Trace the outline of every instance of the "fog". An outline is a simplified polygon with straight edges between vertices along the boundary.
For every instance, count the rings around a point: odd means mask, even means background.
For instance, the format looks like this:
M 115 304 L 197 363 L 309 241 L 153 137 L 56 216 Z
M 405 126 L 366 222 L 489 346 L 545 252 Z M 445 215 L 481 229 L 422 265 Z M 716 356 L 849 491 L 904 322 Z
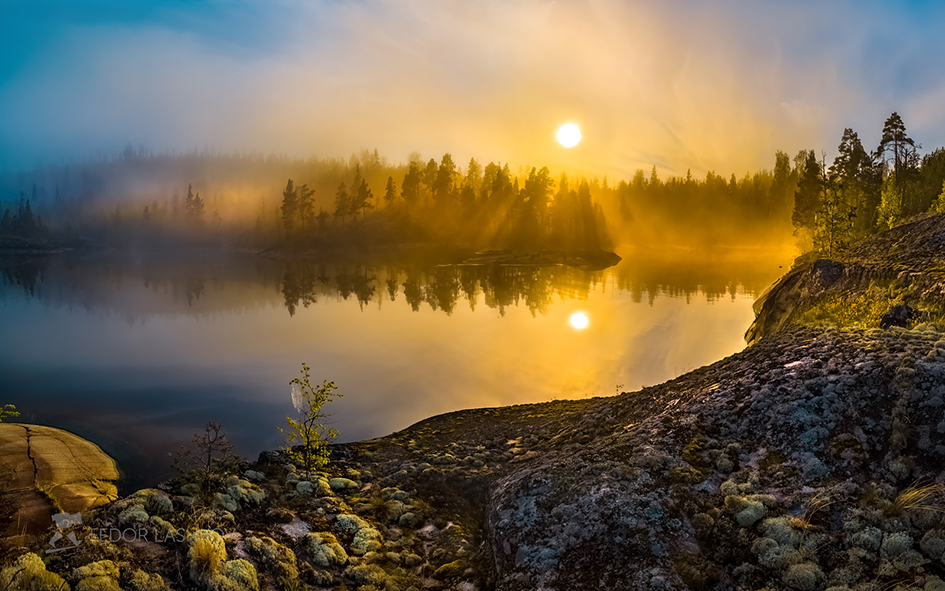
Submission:
M 139 3 L 134 7 L 93 2 L 78 9 L 62 3 L 7 6 L 0 30 L 0 166 L 10 170 L 118 153 L 128 142 L 160 153 L 198 149 L 327 158 L 376 147 L 394 163 L 405 163 L 411 150 L 435 157 L 450 151 L 458 163 L 474 157 L 579 174 L 629 178 L 637 168 L 683 176 L 688 169 L 701 178 L 709 169 L 724 175 L 768 168 L 775 149 L 830 148 L 841 128 L 871 129 L 894 109 L 903 114 L 918 142 L 933 144 L 945 129 L 945 116 L 938 107 L 945 92 L 945 74 L 935 63 L 945 43 L 935 29 L 942 8 L 918 3 L 905 12 L 899 4 L 799 2 L 776 6 L 730 0 L 701 4 L 616 2 L 436 2 L 373 0 L 357 3 Z M 576 149 L 564 150 L 554 140 L 555 129 L 568 120 L 581 126 L 585 139 Z

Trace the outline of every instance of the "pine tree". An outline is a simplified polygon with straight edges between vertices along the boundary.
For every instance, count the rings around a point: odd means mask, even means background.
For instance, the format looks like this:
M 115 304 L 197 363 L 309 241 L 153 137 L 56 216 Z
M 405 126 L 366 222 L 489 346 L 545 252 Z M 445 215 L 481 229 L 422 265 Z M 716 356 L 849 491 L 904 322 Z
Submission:
M 455 165 L 450 154 L 446 153 L 442 158 L 432 187 L 433 191 L 433 197 L 437 205 L 444 206 L 452 202 L 453 188 L 453 176 L 455 172 Z
M 817 211 L 821 209 L 821 201 L 824 182 L 821 168 L 813 151 L 807 151 L 807 156 L 804 162 L 804 166 L 800 173 L 794 200 L 794 207 L 792 215 L 792 222 L 797 235 L 814 231 Z
M 481 165 L 473 158 L 471 157 L 463 183 L 465 186 L 470 188 L 474 194 L 479 191 L 483 178 L 483 170 Z
M 295 230 L 299 207 L 298 193 L 291 178 L 289 179 L 283 194 L 283 200 L 281 208 L 283 225 L 287 235 L 293 234 Z
M 348 215 L 350 206 L 350 199 L 344 182 L 342 181 L 336 191 L 335 206 L 336 206 L 334 214 L 336 218 L 340 217 L 342 221 L 342 226 L 344 226 L 345 217 Z
M 919 158 L 916 143 L 907 135 L 905 126 L 901 118 L 897 113 L 893 112 L 884 124 L 882 138 L 876 152 L 878 157 L 883 158 L 886 153 L 891 153 L 891 158 L 885 160 L 892 165 L 891 174 L 898 196 L 892 199 L 899 202 L 900 214 L 904 216 L 919 213 L 913 183 L 918 171 Z
M 914 151 L 916 146 L 914 140 L 908 137 L 904 123 L 898 113 L 893 112 L 884 124 L 881 140 L 876 153 L 881 155 L 892 151 L 893 174 L 900 187 L 904 180 L 903 176 L 909 161 L 909 151 Z
M 384 198 L 388 208 L 391 207 L 396 199 L 396 188 L 394 180 L 392 176 L 389 176 L 386 184 Z
M 362 180 L 358 186 L 356 192 L 352 196 L 350 206 L 350 212 L 356 216 L 359 212 L 366 216 L 366 209 L 372 209 L 374 206 L 371 202 L 373 198 L 373 192 L 369 189 L 366 181 Z
M 793 199 L 793 195 L 797 185 L 797 173 L 791 169 L 790 157 L 786 153 L 778 150 L 775 155 L 776 159 L 770 191 L 770 197 L 776 213 L 785 212 L 790 209 Z
M 198 192 L 195 196 L 192 204 L 192 208 L 190 212 L 190 218 L 193 224 L 198 225 L 202 225 L 205 211 L 205 201 L 200 197 Z
M 188 184 L 188 190 L 184 208 L 185 213 L 185 217 L 189 219 L 193 210 L 194 205 L 194 195 L 192 185 Z
M 405 175 L 401 188 L 401 195 L 406 205 L 409 206 L 416 204 L 420 199 L 421 179 L 421 172 L 417 163 L 411 162 L 409 166 L 408 171 Z
M 874 163 L 872 158 L 863 147 L 856 133 L 848 127 L 843 133 L 837 156 L 829 171 L 829 179 L 837 194 L 835 198 L 838 207 L 845 207 L 852 210 L 856 218 L 855 228 L 862 234 L 871 229 L 876 200 L 868 198 L 873 190 L 872 184 Z
M 431 157 L 422 173 L 421 180 L 424 192 L 424 198 L 428 199 L 432 198 L 433 191 L 433 187 L 436 181 L 439 169 L 435 160 Z
M 298 190 L 298 210 L 297 215 L 300 228 L 303 233 L 309 228 L 314 225 L 314 190 L 309 188 L 307 184 L 303 184 Z
M 317 222 L 320 229 L 324 229 L 326 225 L 327 221 L 330 217 L 330 214 L 321 207 L 319 213 L 316 217 Z
M 202 224 L 205 211 L 205 205 L 204 200 L 199 197 L 199 192 L 195 195 L 192 189 L 192 185 L 188 185 L 188 196 L 185 201 L 185 217 L 188 223 L 192 225 L 198 226 Z

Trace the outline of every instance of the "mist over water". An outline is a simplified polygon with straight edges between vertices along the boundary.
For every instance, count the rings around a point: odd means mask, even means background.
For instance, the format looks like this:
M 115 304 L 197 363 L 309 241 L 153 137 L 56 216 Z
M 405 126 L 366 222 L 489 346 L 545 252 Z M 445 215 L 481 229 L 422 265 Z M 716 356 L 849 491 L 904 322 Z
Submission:
M 640 249 L 624 252 L 621 264 L 600 272 L 563 267 L 482 267 L 316 263 L 309 261 L 279 261 L 215 251 L 139 258 L 112 253 L 1 260 L 0 319 L 5 338 L 0 341 L 0 396 L 23 413 L 22 420 L 63 427 L 95 442 L 120 462 L 126 489 L 151 485 L 168 474 L 171 453 L 209 421 L 223 424 L 238 453 L 251 458 L 284 443 L 276 429 L 292 411 L 288 383 L 307 362 L 314 380 L 333 379 L 344 396 L 330 407 L 343 442 L 382 436 L 439 413 L 461 409 L 608 395 L 658 383 L 742 349 L 754 298 L 782 273 L 789 257 L 764 251 L 680 252 L 673 256 Z M 587 315 L 588 328 L 576 330 L 569 319 L 576 313 Z

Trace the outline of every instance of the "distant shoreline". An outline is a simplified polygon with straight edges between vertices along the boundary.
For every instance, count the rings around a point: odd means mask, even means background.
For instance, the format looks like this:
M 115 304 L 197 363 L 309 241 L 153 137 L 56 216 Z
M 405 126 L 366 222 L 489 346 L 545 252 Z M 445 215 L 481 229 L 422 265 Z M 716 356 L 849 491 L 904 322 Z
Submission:
M 133 245 L 123 246 L 110 244 L 65 246 L 45 240 L 0 235 L 0 256 L 45 256 L 68 252 L 82 254 L 108 252 L 118 252 L 157 256 L 199 252 L 218 252 L 226 254 L 242 254 L 273 259 L 297 259 L 338 261 L 353 260 L 360 261 L 382 261 L 405 258 L 436 266 L 539 266 L 562 265 L 591 270 L 601 270 L 617 264 L 622 258 L 612 251 L 598 250 L 530 249 L 496 249 L 474 250 L 469 247 L 416 243 L 354 247 L 336 247 L 295 249 L 283 246 L 267 248 L 225 245 L 181 245 L 177 246 Z

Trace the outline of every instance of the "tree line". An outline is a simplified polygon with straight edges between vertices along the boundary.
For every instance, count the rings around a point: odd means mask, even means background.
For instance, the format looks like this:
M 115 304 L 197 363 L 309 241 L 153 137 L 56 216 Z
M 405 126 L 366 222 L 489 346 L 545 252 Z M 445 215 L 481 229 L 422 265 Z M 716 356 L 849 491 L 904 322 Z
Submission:
M 548 168 L 531 167 L 521 183 L 506 164 L 491 162 L 483 166 L 472 157 L 464 173 L 459 170 L 450 153 L 445 153 L 439 163 L 432 158 L 424 165 L 415 160 L 410 162 L 399 183 L 392 174 L 387 177 L 382 195 L 375 196 L 357 162 L 350 181 L 340 180 L 328 209 L 315 207 L 316 192 L 306 184 L 298 185 L 290 178 L 282 191 L 281 220 L 286 239 L 293 244 L 318 243 L 348 229 L 348 234 L 356 232 L 362 222 L 401 228 L 412 234 L 450 243 L 477 246 L 579 250 L 609 248 L 612 243 L 602 207 L 593 200 L 588 180 L 572 182 L 565 173 L 558 179 L 557 190 Z
M 41 215 L 34 214 L 30 200 L 26 199 L 21 191 L 19 200 L 14 203 L 5 205 L 0 202 L 0 235 L 6 235 L 24 238 L 41 238 L 46 236 L 48 232 Z M 33 185 L 33 201 L 36 197 L 37 186 Z
M 449 153 L 425 160 L 413 153 L 405 164 L 391 164 L 376 151 L 363 150 L 347 159 L 297 159 L 235 154 L 154 155 L 144 150 L 127 150 L 116 159 L 41 168 L 29 172 L 0 174 L 0 195 L 15 191 L 21 198 L 0 203 L 0 235 L 45 235 L 61 241 L 187 245 L 197 243 L 296 248 L 379 246 L 400 243 L 446 244 L 482 248 L 581 250 L 621 245 L 734 246 L 781 245 L 798 240 L 808 248 L 832 252 L 863 236 L 927 212 L 944 211 L 945 148 L 922 155 L 896 112 L 886 120 L 877 149 L 867 150 L 854 130 L 844 130 L 834 162 L 808 149 L 792 157 L 778 150 L 771 169 L 727 177 L 710 170 L 701 179 L 688 174 L 662 178 L 655 167 L 623 179 L 555 175 L 547 168 L 471 160 L 461 168 Z M 22 191 L 32 186 L 32 198 L 24 200 Z
M 867 151 L 855 131 L 849 128 L 844 130 L 838 149 L 838 155 L 828 168 L 824 155 L 818 158 L 813 150 L 802 152 L 803 162 L 799 170 L 791 222 L 797 235 L 808 238 L 815 249 L 827 253 L 841 250 L 855 240 L 877 231 L 894 227 L 915 216 L 926 213 L 945 213 L 945 149 L 940 148 L 921 157 L 919 153 L 920 146 L 908 135 L 903 119 L 894 111 L 884 123 L 880 142 L 874 150 Z

